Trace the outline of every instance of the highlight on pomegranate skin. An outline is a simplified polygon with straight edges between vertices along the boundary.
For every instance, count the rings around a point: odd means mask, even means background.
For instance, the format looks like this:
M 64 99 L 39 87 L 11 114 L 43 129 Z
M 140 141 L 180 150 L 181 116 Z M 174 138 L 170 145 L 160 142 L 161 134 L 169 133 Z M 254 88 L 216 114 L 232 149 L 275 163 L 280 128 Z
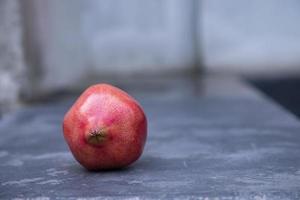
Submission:
M 136 161 L 142 154 L 147 136 L 147 120 L 143 110 L 139 103 L 125 92 L 118 88 L 108 84 L 96 84 L 85 90 L 66 114 L 63 121 L 63 129 L 64 137 L 72 153 L 77 161 L 88 170 L 105 170 L 125 167 Z

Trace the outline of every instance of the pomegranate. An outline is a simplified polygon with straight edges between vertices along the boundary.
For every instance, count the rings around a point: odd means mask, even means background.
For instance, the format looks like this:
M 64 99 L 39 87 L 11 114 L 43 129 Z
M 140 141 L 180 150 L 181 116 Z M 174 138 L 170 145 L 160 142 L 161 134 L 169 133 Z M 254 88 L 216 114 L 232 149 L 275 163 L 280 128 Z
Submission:
M 125 92 L 109 84 L 96 84 L 85 90 L 66 114 L 63 121 L 63 129 L 64 137 L 75 159 L 83 166 L 89 170 L 105 170 L 126 167 L 138 159 L 142 153 L 147 135 L 147 122 L 146 117 L 139 103 Z

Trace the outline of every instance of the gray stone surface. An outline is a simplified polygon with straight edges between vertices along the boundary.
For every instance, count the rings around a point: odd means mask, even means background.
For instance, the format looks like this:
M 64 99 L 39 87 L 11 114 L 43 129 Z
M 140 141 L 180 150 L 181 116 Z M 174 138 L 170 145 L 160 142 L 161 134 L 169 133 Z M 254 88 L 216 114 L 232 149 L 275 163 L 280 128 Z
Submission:
M 300 123 L 295 117 L 274 103 L 249 88 L 238 81 L 215 78 L 204 79 L 197 87 L 187 80 L 174 80 L 170 82 L 157 82 L 157 86 L 146 84 L 142 92 L 139 86 L 127 84 L 122 86 L 140 101 L 144 108 L 148 117 L 149 127 L 148 138 L 144 153 L 136 163 L 125 169 L 116 171 L 96 172 L 89 172 L 82 168 L 74 159 L 68 149 L 62 135 L 61 124 L 64 114 L 76 97 L 72 97 L 29 107 L 8 116 L 0 122 L 0 199 L 20 198 L 51 199 L 201 199 L 300 199 L 300 137 L 299 133 Z

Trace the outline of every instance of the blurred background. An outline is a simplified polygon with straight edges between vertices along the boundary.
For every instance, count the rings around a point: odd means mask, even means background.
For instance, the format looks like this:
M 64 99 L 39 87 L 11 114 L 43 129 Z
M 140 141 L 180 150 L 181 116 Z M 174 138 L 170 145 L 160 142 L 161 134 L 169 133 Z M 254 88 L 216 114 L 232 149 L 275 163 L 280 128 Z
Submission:
M 200 77 L 206 74 L 215 74 L 241 76 L 296 114 L 300 115 L 300 80 L 300 2 L 296 0 L 253 0 L 249 1 L 245 0 L 132 0 L 42 0 L 0 0 L 0 114 L 6 113 L 19 107 L 25 102 L 41 99 L 63 91 L 78 91 L 90 84 L 104 81 L 149 79 L 154 81 L 158 79 L 171 78 L 175 76 Z

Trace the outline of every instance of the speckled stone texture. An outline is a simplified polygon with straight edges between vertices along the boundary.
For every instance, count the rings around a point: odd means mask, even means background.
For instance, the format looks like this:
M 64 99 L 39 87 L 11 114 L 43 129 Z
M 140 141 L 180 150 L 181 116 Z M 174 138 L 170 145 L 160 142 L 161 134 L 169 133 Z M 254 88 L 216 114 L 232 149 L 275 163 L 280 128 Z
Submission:
M 92 173 L 85 170 L 74 160 L 64 141 L 61 128 L 62 117 L 76 98 L 72 97 L 29 107 L 8 116 L 0 122 L 0 199 L 18 198 L 23 199 L 31 198 L 50 199 L 118 199 L 299 199 L 300 183 L 300 123 L 296 118 L 273 102 L 237 80 L 222 79 L 218 78 L 207 78 L 195 84 L 187 80 L 174 79 L 170 82 L 156 82 L 157 86 L 145 83 L 143 87 L 129 84 L 120 86 L 140 101 L 145 109 L 149 123 L 149 132 L 148 139 L 144 153 L 138 162 L 123 170 Z

